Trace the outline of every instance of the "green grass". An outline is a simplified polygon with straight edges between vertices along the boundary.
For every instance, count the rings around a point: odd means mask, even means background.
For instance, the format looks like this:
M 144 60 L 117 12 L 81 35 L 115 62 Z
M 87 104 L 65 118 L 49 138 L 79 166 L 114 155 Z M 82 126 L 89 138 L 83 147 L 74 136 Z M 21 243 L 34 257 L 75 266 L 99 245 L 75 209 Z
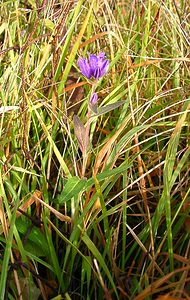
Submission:
M 189 115 L 190 109 L 189 78 L 189 1 L 127 1 L 99 1 L 80 0 L 76 1 L 34 1 L 4 0 L 0 6 L 0 167 L 0 299 L 133 299 L 138 300 L 147 299 L 190 299 L 189 257 L 190 169 Z M 91 91 L 91 84 L 81 74 L 77 64 L 78 58 L 93 53 L 98 54 L 103 50 L 110 61 L 109 71 L 97 84 L 96 90 L 99 98 L 98 112 L 90 117 L 90 144 L 86 152 L 82 154 L 78 146 L 77 131 L 74 127 L 73 116 L 77 113 L 81 131 L 85 130 L 83 124 L 88 126 L 88 101 Z

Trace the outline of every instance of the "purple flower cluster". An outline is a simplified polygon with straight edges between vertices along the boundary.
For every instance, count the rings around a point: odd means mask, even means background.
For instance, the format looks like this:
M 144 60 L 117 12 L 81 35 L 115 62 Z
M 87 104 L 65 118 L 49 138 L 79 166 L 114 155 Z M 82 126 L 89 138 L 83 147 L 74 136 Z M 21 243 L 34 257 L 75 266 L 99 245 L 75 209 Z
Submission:
M 107 73 L 109 66 L 109 60 L 106 60 L 105 58 L 105 54 L 104 52 L 100 52 L 98 55 L 90 54 L 88 55 L 88 59 L 86 59 L 83 57 L 78 60 L 78 65 L 82 74 L 87 78 L 89 79 L 94 78 L 94 79 L 98 79 L 102 77 Z

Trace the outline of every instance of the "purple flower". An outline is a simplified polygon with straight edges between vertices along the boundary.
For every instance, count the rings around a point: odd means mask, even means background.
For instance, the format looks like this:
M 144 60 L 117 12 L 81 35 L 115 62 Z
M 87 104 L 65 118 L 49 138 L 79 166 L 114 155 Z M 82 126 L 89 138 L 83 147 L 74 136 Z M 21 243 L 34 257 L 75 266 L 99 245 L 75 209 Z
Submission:
M 78 65 L 82 74 L 89 79 L 93 78 L 98 79 L 105 75 L 107 73 L 109 66 L 109 60 L 106 60 L 105 58 L 105 54 L 104 52 L 100 52 L 98 55 L 90 54 L 88 55 L 88 59 L 86 59 L 83 57 L 78 60 Z
M 98 96 L 97 93 L 94 92 L 91 96 L 90 99 L 90 103 L 92 106 L 96 105 L 98 100 Z

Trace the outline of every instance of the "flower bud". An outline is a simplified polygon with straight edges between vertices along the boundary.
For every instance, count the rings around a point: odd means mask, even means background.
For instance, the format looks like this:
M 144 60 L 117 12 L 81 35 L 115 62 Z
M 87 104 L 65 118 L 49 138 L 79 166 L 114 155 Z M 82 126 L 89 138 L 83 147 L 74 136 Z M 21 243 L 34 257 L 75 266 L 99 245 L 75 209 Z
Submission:
M 98 96 L 97 93 L 94 92 L 94 94 L 93 92 L 90 98 L 90 102 L 91 106 L 92 106 L 96 105 L 98 100 Z

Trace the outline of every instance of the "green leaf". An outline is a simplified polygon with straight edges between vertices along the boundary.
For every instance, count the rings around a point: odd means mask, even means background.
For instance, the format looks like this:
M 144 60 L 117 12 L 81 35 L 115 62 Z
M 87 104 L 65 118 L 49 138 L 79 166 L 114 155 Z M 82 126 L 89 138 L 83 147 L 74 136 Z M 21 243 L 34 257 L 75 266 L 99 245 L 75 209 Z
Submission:
M 44 257 L 45 255 L 44 249 L 35 243 L 29 240 L 27 240 L 24 246 L 24 248 L 27 252 L 32 254 L 33 255 L 37 257 Z
M 92 253 L 99 263 L 99 264 L 107 276 L 109 280 L 117 298 L 118 300 L 118 295 L 116 287 L 112 276 L 110 272 L 108 267 L 107 266 L 104 258 L 96 247 L 95 245 L 88 236 L 87 234 L 84 234 L 82 237 L 83 242 L 85 243 L 91 253 Z
M 107 105 L 103 107 L 98 108 L 98 112 L 97 112 L 96 116 L 99 116 L 109 112 L 119 107 L 125 103 L 127 102 L 123 100 L 122 101 L 118 101 L 118 102 Z
M 39 256 L 43 253 L 43 256 L 49 257 L 49 250 L 48 246 L 47 241 L 44 235 L 39 228 L 38 228 L 34 226 L 31 227 L 31 231 L 29 228 L 31 226 L 31 222 L 25 218 L 21 218 L 21 217 L 17 219 L 15 223 L 18 231 L 25 236 L 28 232 L 29 229 L 30 231 L 30 232 L 28 236 L 28 239 L 26 243 L 27 244 L 26 249 L 34 255 Z M 33 253 L 32 251 L 32 247 L 35 246 L 36 249 Z
M 58 203 L 61 204 L 66 203 L 64 202 L 68 201 L 74 196 L 83 190 L 86 185 L 86 179 L 80 179 L 79 177 L 75 176 L 73 177 L 68 179 L 67 183 L 65 185 L 64 189 L 58 198 Z

